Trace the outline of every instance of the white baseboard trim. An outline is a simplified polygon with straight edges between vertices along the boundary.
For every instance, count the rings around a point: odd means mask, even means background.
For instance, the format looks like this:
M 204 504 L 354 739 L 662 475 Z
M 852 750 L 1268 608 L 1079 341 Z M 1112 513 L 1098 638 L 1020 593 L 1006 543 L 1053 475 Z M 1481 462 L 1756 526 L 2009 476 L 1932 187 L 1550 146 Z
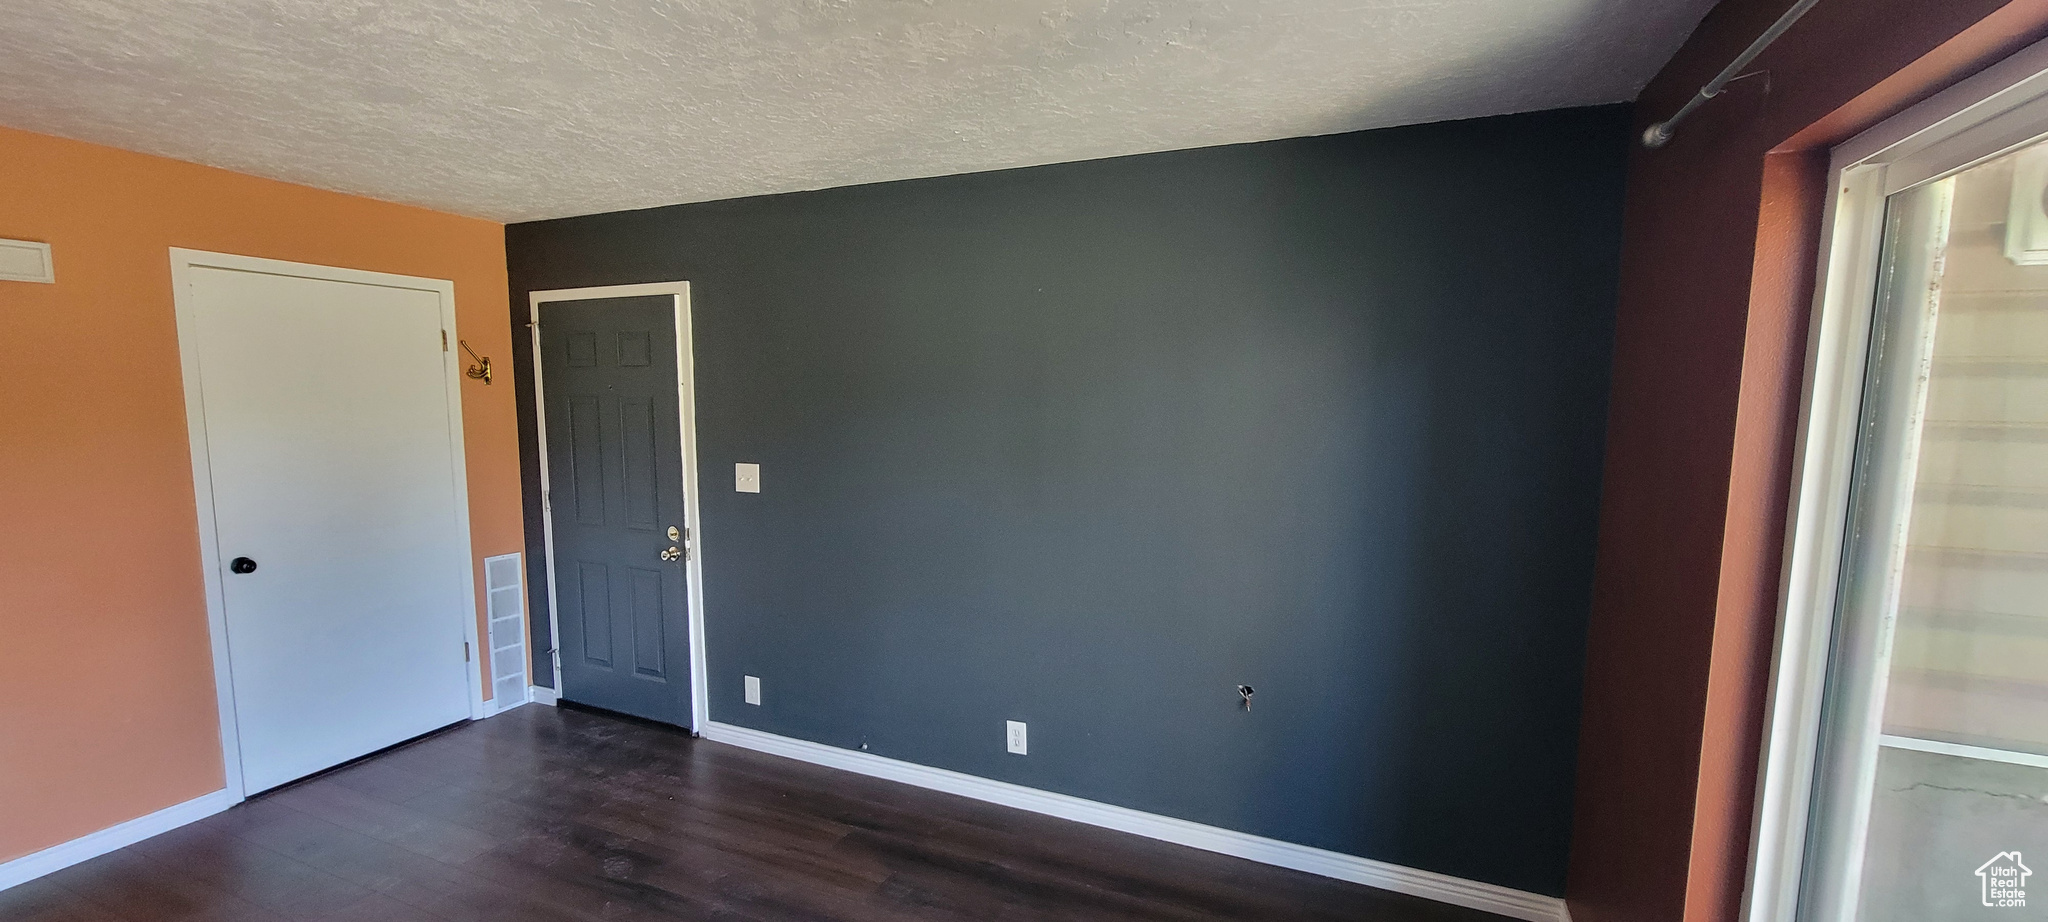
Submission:
M 0 864 L 0 890 L 8 889 L 218 813 L 240 802 L 240 798 L 223 789 L 19 858 Z
M 540 704 L 548 706 L 556 706 L 559 699 L 558 690 L 536 686 L 529 686 L 529 696 L 531 703 Z
M 1301 845 L 1007 783 L 711 721 L 702 736 L 713 741 L 1150 838 L 1534 922 L 1569 922 L 1569 915 L 1562 899 Z

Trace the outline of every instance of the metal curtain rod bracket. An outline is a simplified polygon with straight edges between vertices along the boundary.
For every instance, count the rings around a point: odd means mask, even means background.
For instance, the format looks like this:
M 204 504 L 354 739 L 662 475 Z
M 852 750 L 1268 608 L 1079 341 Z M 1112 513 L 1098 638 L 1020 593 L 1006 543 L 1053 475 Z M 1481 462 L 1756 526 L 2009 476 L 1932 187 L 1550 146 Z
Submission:
M 1654 149 L 1661 148 L 1672 139 L 1677 125 L 1703 103 L 1719 95 L 1728 83 L 1734 79 L 1770 45 L 1819 2 L 1819 0 L 1799 0 L 1712 80 L 1704 86 L 1672 116 L 1646 128 L 1640 140 L 1646 148 Z

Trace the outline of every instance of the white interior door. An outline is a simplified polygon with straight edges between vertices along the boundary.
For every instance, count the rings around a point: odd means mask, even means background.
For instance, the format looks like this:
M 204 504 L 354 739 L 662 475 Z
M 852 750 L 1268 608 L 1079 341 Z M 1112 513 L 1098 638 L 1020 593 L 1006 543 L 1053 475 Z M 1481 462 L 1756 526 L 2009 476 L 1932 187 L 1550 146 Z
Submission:
M 470 716 L 467 638 L 469 554 L 444 354 L 441 295 L 434 291 L 194 266 L 188 273 L 191 335 L 196 351 L 236 725 L 245 792 L 261 791 Z M 239 558 L 254 562 L 253 571 L 232 565 Z

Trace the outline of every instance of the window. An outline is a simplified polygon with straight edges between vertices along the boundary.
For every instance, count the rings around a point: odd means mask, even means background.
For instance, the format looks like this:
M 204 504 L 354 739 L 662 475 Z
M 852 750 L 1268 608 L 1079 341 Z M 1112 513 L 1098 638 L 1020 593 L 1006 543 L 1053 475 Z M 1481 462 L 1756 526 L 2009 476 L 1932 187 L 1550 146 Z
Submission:
M 1843 146 L 1836 154 L 1832 229 L 1816 336 L 1749 912 L 1752 922 L 2041 918 L 2048 896 L 2028 898 L 2031 860 L 2048 872 L 2048 139 L 2048 53 L 2037 46 Z

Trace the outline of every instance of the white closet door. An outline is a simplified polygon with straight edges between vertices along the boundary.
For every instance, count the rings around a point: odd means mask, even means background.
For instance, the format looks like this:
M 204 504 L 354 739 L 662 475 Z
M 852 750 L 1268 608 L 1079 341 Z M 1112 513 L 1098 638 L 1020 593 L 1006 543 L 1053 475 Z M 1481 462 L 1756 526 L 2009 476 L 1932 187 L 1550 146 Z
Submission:
M 189 275 L 244 789 L 253 794 L 470 716 L 465 623 L 469 554 L 457 490 L 439 296 L 436 292 L 199 267 Z M 235 572 L 238 557 L 255 563 L 252 572 Z

